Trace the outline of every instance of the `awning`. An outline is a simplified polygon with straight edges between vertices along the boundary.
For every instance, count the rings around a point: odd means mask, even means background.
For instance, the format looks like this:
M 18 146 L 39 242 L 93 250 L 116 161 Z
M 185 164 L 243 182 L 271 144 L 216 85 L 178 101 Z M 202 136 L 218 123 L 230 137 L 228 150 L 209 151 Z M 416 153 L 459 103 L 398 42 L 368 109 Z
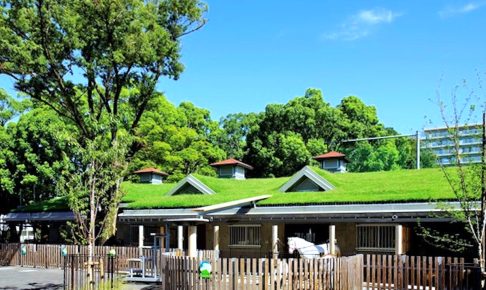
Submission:
M 69 211 L 65 212 L 37 212 L 33 213 L 21 212 L 16 212 L 7 214 L 4 218 L 4 222 L 27 222 L 25 223 L 32 222 L 38 222 L 69 221 L 75 219 L 73 212 Z

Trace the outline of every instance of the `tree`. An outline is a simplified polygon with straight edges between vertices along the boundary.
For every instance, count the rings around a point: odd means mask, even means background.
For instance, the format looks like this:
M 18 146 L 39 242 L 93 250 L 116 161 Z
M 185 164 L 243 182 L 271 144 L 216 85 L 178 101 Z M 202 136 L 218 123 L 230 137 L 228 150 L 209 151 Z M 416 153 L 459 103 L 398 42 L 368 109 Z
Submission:
M 246 138 L 250 132 L 257 126 L 258 118 L 258 114 L 254 113 L 250 113 L 246 114 L 242 113 L 237 113 L 233 114 L 230 114 L 220 120 L 220 126 L 222 130 L 218 132 L 217 140 L 214 141 L 226 152 L 228 156 L 238 159 L 243 159 L 245 154 L 245 150 L 247 146 Z
M 340 150 L 342 140 L 353 138 L 385 135 L 385 128 L 379 121 L 374 107 L 365 105 L 358 97 L 348 97 L 343 99 L 340 105 L 335 108 L 325 101 L 321 91 L 316 89 L 308 89 L 302 97 L 297 97 L 291 100 L 286 104 L 271 104 L 266 107 L 264 112 L 258 115 L 255 122 L 250 126 L 245 139 L 246 146 L 244 161 L 255 166 L 255 170 L 251 174 L 258 176 L 281 176 L 290 174 L 300 169 L 303 165 L 311 163 L 313 156 L 324 153 L 328 150 Z M 279 150 L 278 146 L 285 145 L 288 140 L 293 140 L 299 149 L 299 156 L 290 150 Z M 237 137 L 236 140 L 241 140 L 244 138 Z M 296 159 L 292 162 L 291 157 Z
M 46 200 L 55 196 L 57 179 L 63 172 L 72 172 L 73 166 L 67 156 L 71 156 L 67 142 L 59 138 L 65 132 L 69 132 L 71 128 L 60 119 L 55 112 L 44 106 L 40 106 L 21 115 L 17 122 L 10 122 L 4 131 L 8 134 L 9 141 L 1 144 L 10 152 L 4 163 L 8 169 L 8 177 L 1 183 L 7 187 L 1 189 L 12 197 L 6 200 L 10 206 L 26 205 L 31 202 Z
M 89 256 L 93 257 L 93 246 L 99 236 L 102 241 L 113 234 L 120 193 L 120 183 L 126 167 L 126 158 L 132 155 L 139 148 L 138 144 L 129 138 L 137 128 L 150 100 L 154 97 L 155 86 L 160 77 L 178 78 L 183 69 L 180 59 L 180 37 L 201 28 L 204 23 L 202 16 L 206 7 L 197 0 L 173 0 L 151 1 L 129 0 L 102 0 L 98 1 L 80 0 L 58 1 L 50 0 L 14 1 L 0 1 L 0 74 L 9 75 L 15 82 L 15 88 L 29 97 L 35 102 L 45 104 L 76 129 L 71 132 L 70 145 L 75 153 L 72 160 L 77 173 L 64 176 L 66 185 L 58 189 L 68 196 L 82 194 L 78 199 L 87 203 L 87 207 L 70 204 L 77 215 L 86 214 L 87 218 L 80 222 L 79 227 L 88 227 L 84 232 L 89 248 Z M 97 221 L 99 208 L 103 208 L 102 220 Z M 107 173 L 112 168 L 121 168 L 105 176 L 97 173 Z M 99 207 L 100 200 L 110 201 L 105 207 Z
M 463 225 L 466 232 L 471 237 L 464 237 L 457 233 L 446 233 L 420 225 L 421 233 L 425 240 L 433 243 L 437 246 L 461 251 L 468 247 L 475 247 L 482 273 L 483 287 L 486 270 L 485 258 L 486 218 L 486 138 L 486 106 L 484 95 L 480 97 L 475 90 L 469 89 L 465 82 L 460 86 L 456 86 L 452 91 L 450 104 L 445 103 L 438 94 L 437 102 L 441 115 L 442 121 L 447 130 L 450 137 L 450 149 L 453 156 L 452 161 L 453 167 L 447 167 L 441 163 L 439 164 L 459 206 L 455 207 L 445 204 L 441 204 L 437 207 L 442 210 L 442 215 L 449 218 L 454 222 Z M 466 159 L 467 157 L 461 149 L 463 130 L 465 125 L 475 130 L 474 137 L 482 141 L 482 159 L 480 163 L 470 164 Z M 482 124 L 476 126 L 475 117 L 478 108 L 482 115 Z M 469 91 L 462 95 L 464 88 Z
M 0 195 L 2 202 L 0 206 L 0 212 L 5 212 L 19 205 L 19 200 L 17 193 L 21 192 L 18 187 L 22 183 L 17 174 L 16 175 L 18 169 L 23 169 L 14 161 L 24 155 L 19 155 L 18 149 L 20 149 L 16 143 L 15 137 L 12 131 L 15 126 L 14 119 L 30 107 L 31 103 L 27 100 L 17 100 L 9 95 L 2 89 L 0 89 Z
M 199 108 L 188 102 L 181 103 L 179 107 L 176 107 L 165 99 L 161 94 L 151 101 L 147 110 L 140 122 L 140 126 L 136 133 L 143 147 L 135 155 L 130 165 L 131 171 L 144 167 L 155 166 L 169 173 L 168 181 L 178 181 L 188 174 L 195 172 L 210 175 L 215 175 L 214 169 L 209 166 L 210 163 L 224 159 L 227 155 L 211 139 L 217 139 L 216 135 L 221 134 L 218 124 L 210 119 L 209 111 Z

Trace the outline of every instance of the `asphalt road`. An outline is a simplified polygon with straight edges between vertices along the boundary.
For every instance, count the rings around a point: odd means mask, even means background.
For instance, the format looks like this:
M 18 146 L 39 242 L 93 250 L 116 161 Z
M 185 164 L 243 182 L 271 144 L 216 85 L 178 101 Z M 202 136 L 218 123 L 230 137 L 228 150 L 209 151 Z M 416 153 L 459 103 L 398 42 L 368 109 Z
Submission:
M 63 289 L 63 271 L 59 269 L 42 269 L 18 267 L 0 267 L 0 289 L 29 289 L 48 290 Z
M 52 290 L 63 289 L 63 271 L 60 269 L 45 269 L 37 268 L 15 267 L 0 267 L 0 290 L 22 290 L 20 289 Z M 142 290 L 157 289 L 158 287 L 146 284 L 125 284 L 122 290 Z

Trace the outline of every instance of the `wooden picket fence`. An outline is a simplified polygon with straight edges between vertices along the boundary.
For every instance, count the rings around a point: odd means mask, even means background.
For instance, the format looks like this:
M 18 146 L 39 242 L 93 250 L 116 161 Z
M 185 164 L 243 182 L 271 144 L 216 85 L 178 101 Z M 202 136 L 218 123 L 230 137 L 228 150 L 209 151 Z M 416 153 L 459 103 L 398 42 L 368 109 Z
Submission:
M 419 289 L 423 290 L 440 289 L 456 289 L 461 290 L 480 289 L 480 270 L 477 264 L 466 264 L 463 258 L 377 255 L 354 256 L 331 259 L 265 259 L 219 258 L 218 252 L 207 250 L 199 250 L 196 258 L 185 257 L 185 251 L 171 250 L 169 254 L 147 248 L 141 250 L 137 247 L 122 247 L 96 246 L 95 255 L 102 258 L 104 265 L 108 264 L 108 252 L 113 249 L 116 253 L 115 270 L 124 272 L 130 268 L 127 259 L 140 258 L 140 252 L 144 256 L 157 256 L 157 270 L 162 278 L 165 289 L 193 289 L 199 287 L 203 289 L 310 289 L 353 289 L 362 282 L 363 289 Z M 48 268 L 63 268 L 65 260 L 61 252 L 62 247 L 66 247 L 67 255 L 88 255 L 88 246 L 33 244 L 0 244 L 0 266 L 18 266 Z M 203 260 L 210 261 L 213 268 L 212 279 L 199 279 L 199 263 Z M 146 263 L 146 268 L 150 273 L 152 264 Z M 21 247 L 25 246 L 25 255 L 21 254 Z
M 480 289 L 480 267 L 476 264 L 466 264 L 463 258 L 437 257 L 379 255 L 365 255 L 364 260 L 363 270 L 365 285 L 364 289 L 422 289 L 424 290 L 455 289 L 459 290 Z
M 164 256 L 161 260 L 161 274 L 163 278 L 162 289 L 167 290 L 203 289 L 220 290 L 226 289 L 241 290 L 308 289 L 361 290 L 363 283 L 362 269 L 363 255 L 335 258 L 305 259 L 287 259 L 225 258 L 209 260 L 212 268 L 211 279 L 200 278 L 199 267 L 202 259 L 186 257 Z

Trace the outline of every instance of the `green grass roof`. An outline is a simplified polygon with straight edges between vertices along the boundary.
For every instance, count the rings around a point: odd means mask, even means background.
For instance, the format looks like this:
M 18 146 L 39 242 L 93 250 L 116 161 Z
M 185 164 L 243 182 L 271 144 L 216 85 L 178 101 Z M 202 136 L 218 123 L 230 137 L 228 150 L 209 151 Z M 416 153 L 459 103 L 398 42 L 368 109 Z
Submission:
M 208 195 L 182 194 L 168 197 L 167 192 L 176 184 L 168 184 L 154 185 L 150 184 L 124 183 L 123 188 L 126 194 L 123 200 L 129 208 L 172 208 L 205 206 L 265 194 L 271 194 L 271 198 L 258 202 L 259 205 L 317 204 L 328 203 L 394 202 L 428 201 L 453 199 L 454 196 L 445 179 L 441 169 L 404 170 L 380 172 L 333 174 L 317 168 L 312 169 L 334 185 L 335 189 L 324 192 L 292 192 L 282 193 L 277 190 L 291 178 L 290 177 L 240 180 L 226 179 L 194 175 L 201 181 L 214 190 L 216 194 Z

